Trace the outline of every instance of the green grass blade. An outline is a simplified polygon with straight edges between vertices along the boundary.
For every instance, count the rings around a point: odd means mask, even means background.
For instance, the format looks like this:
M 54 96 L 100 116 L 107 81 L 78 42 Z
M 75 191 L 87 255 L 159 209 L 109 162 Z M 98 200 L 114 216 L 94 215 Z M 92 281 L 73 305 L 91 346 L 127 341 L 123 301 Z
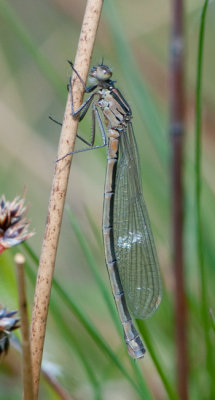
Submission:
M 215 331 L 215 317 L 214 313 L 212 309 L 210 309 L 211 322 L 211 326 L 212 326 L 214 333 Z
M 202 111 L 202 86 L 203 64 L 204 37 L 205 33 L 205 26 L 206 14 L 209 0 L 205 0 L 202 10 L 201 16 L 198 49 L 197 69 L 196 88 L 196 101 L 195 140 L 195 180 L 196 226 L 196 231 L 197 251 L 200 277 L 201 297 L 201 305 L 202 321 L 204 330 L 204 334 L 206 350 L 206 366 L 210 380 L 210 399 L 215 398 L 214 372 L 213 353 L 213 347 L 211 342 L 210 333 L 209 308 L 207 294 L 207 287 L 203 245 L 203 227 L 202 223 L 201 200 L 202 185 L 201 168 L 201 141 L 202 131 L 201 127 Z
M 72 226 L 74 232 L 78 241 L 87 260 L 89 266 L 93 274 L 95 279 L 104 299 L 109 310 L 110 314 L 117 329 L 117 330 L 122 338 L 122 332 L 121 328 L 117 314 L 116 309 L 112 300 L 110 292 L 102 280 L 100 275 L 98 266 L 89 248 L 87 241 L 84 236 L 83 232 L 82 232 L 78 223 L 78 222 L 75 217 L 72 213 L 70 209 L 67 208 L 67 210 Z
M 142 322 L 138 325 L 141 326 L 141 332 L 143 336 L 147 349 L 149 352 L 151 356 L 155 366 L 162 381 L 170 400 L 179 400 L 177 393 L 173 389 L 166 376 L 164 373 L 163 368 L 161 364 L 158 360 L 158 358 L 154 350 L 151 340 L 143 322 Z
M 94 221 L 94 219 L 90 212 L 90 211 L 87 207 L 84 208 L 90 226 L 97 243 L 100 249 L 102 245 L 103 247 L 102 237 L 98 230 L 98 228 Z
M 85 353 L 82 351 L 81 347 L 78 342 L 75 338 L 72 331 L 70 327 L 66 322 L 64 318 L 62 318 L 62 313 L 56 301 L 51 296 L 50 307 L 51 311 L 53 316 L 54 316 L 56 322 L 59 329 L 62 333 L 62 337 L 66 338 L 68 342 L 69 343 L 73 342 L 72 343 L 73 350 L 76 352 L 83 367 L 85 371 L 92 388 L 93 388 L 94 394 L 94 400 L 98 400 L 102 399 L 100 386 L 98 381 L 94 373 L 94 369 L 91 366 L 87 358 Z

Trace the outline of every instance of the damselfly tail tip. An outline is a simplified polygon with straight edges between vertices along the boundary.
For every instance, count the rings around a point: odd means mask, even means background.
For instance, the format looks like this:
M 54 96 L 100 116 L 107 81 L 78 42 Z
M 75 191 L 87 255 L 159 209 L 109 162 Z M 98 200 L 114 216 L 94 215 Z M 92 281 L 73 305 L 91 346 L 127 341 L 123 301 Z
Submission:
M 132 339 L 129 339 L 125 337 L 125 340 L 127 347 L 128 352 L 131 357 L 135 359 L 143 358 L 145 354 L 146 351 L 142 341 L 138 333 L 137 332 L 137 336 Z
M 135 349 L 132 347 L 127 343 L 127 349 L 130 356 L 134 359 L 139 359 L 144 358 L 145 353 L 146 351 L 144 347 L 135 348 Z

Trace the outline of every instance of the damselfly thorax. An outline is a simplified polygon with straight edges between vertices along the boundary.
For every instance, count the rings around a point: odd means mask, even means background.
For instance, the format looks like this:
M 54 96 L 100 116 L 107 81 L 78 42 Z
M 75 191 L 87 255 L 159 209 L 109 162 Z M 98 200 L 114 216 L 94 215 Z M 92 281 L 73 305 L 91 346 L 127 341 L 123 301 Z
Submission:
M 118 89 L 111 87 L 108 89 L 103 89 L 97 93 L 102 97 L 96 103 L 102 110 L 106 125 L 108 129 L 114 129 L 120 132 L 126 128 L 128 122 L 132 117 L 131 109 L 127 103 Z M 107 132 L 108 137 L 110 132 Z

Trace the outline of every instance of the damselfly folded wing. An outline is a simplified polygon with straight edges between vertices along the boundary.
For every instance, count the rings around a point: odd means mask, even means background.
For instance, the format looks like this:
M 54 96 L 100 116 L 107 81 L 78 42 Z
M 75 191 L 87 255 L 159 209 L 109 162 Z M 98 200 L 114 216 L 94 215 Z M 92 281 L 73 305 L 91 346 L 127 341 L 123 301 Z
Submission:
M 141 185 L 138 152 L 131 122 L 128 122 L 127 129 L 120 134 L 119 145 L 120 158 L 118 163 L 116 177 L 116 186 L 114 202 L 113 228 L 114 236 L 114 246 L 120 278 L 125 295 L 127 305 L 135 318 L 143 319 L 150 316 L 159 306 L 161 299 L 161 281 L 159 265 L 148 214 L 145 203 L 143 199 Z

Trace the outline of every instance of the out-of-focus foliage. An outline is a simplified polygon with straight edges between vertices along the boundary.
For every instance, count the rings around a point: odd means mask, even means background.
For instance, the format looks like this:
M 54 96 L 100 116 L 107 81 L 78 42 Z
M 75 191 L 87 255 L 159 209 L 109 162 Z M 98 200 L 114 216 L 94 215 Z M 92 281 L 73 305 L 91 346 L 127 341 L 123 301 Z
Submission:
M 103 149 L 76 155 L 73 160 L 67 203 L 76 217 L 72 224 L 67 212 L 64 217 L 55 271 L 56 285 L 53 289 L 44 354 L 44 362 L 53 367 L 53 373 L 65 388 L 78 399 L 122 399 L 154 398 L 158 399 L 174 398 L 174 394 L 167 394 L 148 352 L 139 364 L 130 361 L 109 311 L 113 303 L 106 271 L 100 230 L 102 215 L 102 206 L 106 151 Z M 66 85 L 71 71 L 66 59 L 74 60 L 84 9 L 86 2 L 77 0 L 65 1 L 18 0 L 11 2 L 0 0 L 0 99 L 1 103 L 0 164 L 0 192 L 10 199 L 22 193 L 27 186 L 27 200 L 30 204 L 29 217 L 36 234 L 29 242 L 38 257 L 40 252 L 59 137 L 59 127 L 48 119 L 49 114 L 61 122 L 67 95 Z M 113 78 L 132 108 L 134 117 L 133 122 L 139 148 L 142 171 L 144 196 L 149 212 L 157 246 L 164 284 L 163 303 L 153 318 L 139 325 L 144 334 L 145 328 L 173 393 L 175 378 L 173 291 L 173 273 L 171 257 L 171 247 L 170 154 L 168 123 L 169 115 L 169 83 L 170 3 L 144 0 L 106 0 L 104 6 L 92 60 L 92 65 L 102 60 L 113 68 Z M 189 387 L 191 399 L 207 399 L 208 377 L 205 367 L 205 348 L 200 313 L 199 272 L 196 266 L 196 241 L 194 203 L 194 104 L 198 37 L 202 2 L 190 0 L 186 4 L 185 14 L 186 34 L 186 61 L 187 125 L 184 145 L 185 153 L 185 232 L 187 295 L 189 318 L 189 350 L 190 368 Z M 214 44 L 214 27 L 215 3 L 211 2 L 208 12 L 204 54 L 203 104 L 203 141 L 202 146 L 203 168 L 203 232 L 205 265 L 210 306 L 214 310 L 215 253 L 214 248 L 215 227 L 214 220 L 215 211 L 214 150 L 214 118 L 215 88 L 213 84 L 215 67 Z M 21 397 L 20 357 L 11 349 L 8 356 L 0 366 L 0 399 L 14 400 Z M 0 302 L 10 309 L 17 309 L 17 294 L 11 254 L 3 253 L 0 259 Z M 89 138 L 90 134 L 91 118 L 90 113 L 79 127 L 79 134 Z M 57 399 L 57 395 L 41 380 L 41 399 Z M 32 307 L 34 274 L 27 282 L 29 311 Z M 28 256 L 28 272 L 36 271 L 32 256 Z M 211 327 L 211 337 L 214 342 L 214 332 Z

